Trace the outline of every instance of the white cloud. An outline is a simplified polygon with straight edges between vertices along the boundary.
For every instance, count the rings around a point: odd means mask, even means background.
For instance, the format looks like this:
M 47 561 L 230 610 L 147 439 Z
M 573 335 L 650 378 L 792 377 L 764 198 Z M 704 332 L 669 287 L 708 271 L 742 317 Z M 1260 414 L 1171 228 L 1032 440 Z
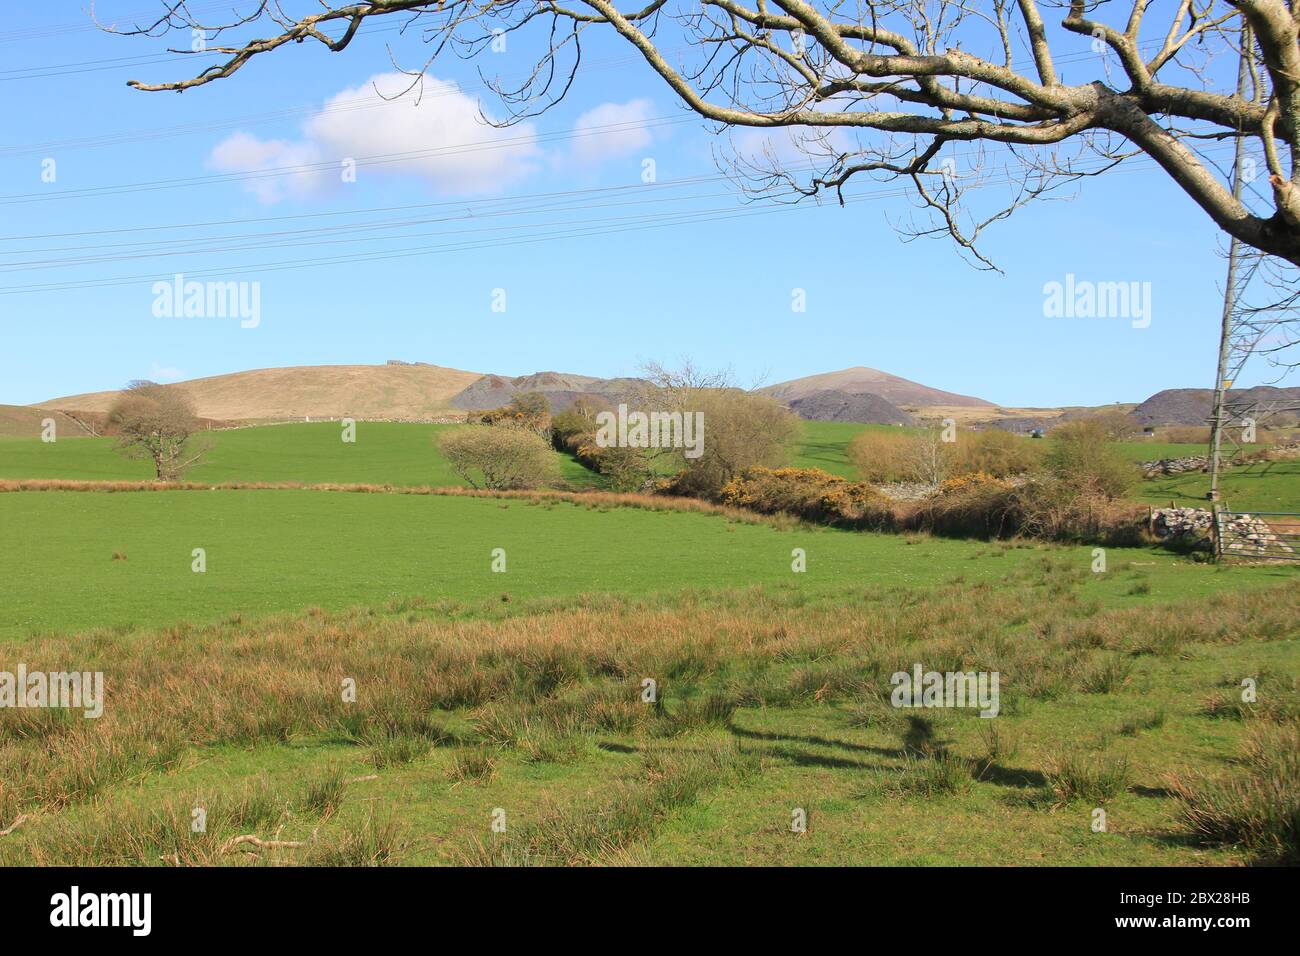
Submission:
M 606 103 L 584 113 L 575 121 L 572 158 L 581 164 L 593 164 L 628 155 L 649 146 L 654 138 L 646 124 L 652 117 L 653 104 L 647 99 L 641 98 L 622 103 Z
M 244 132 L 236 132 L 215 147 L 207 162 L 209 166 L 221 172 L 232 173 L 247 173 L 313 165 L 321 162 L 320 151 L 314 143 L 277 140 L 262 141 Z M 293 173 L 250 177 L 244 181 L 245 189 L 255 195 L 263 204 L 272 204 L 281 200 L 286 194 L 301 198 L 324 191 L 327 186 L 326 177 L 318 171 L 303 170 Z
M 426 182 L 439 194 L 454 196 L 497 193 L 532 172 L 540 155 L 534 125 L 526 123 L 499 130 L 480 119 L 478 102 L 451 83 L 428 77 L 411 89 L 412 78 L 400 73 L 377 74 L 358 87 L 346 89 L 329 99 L 323 110 L 305 121 L 300 141 L 262 140 L 243 132 L 233 134 L 214 149 L 209 164 L 223 171 L 249 172 L 291 165 L 326 163 L 323 171 L 249 180 L 246 187 L 265 203 L 274 203 L 285 197 L 319 194 L 342 184 L 342 161 L 355 159 L 357 180 L 370 176 L 414 176 Z

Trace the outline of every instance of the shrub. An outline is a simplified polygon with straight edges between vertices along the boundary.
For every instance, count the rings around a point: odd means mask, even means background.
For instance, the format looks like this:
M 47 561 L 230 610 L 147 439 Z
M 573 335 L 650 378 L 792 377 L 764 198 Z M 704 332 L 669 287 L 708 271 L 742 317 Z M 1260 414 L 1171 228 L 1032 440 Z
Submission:
M 982 471 L 958 475 L 941 483 L 936 492 L 941 497 L 951 497 L 989 492 L 1004 492 L 1015 486 L 1000 478 Z
M 848 456 L 864 481 L 875 483 L 901 482 L 911 480 L 915 472 L 913 462 L 915 442 L 914 436 L 906 433 L 868 429 L 855 437 L 848 446 Z
M 535 488 L 555 480 L 558 475 L 558 467 L 549 444 L 535 433 L 523 429 L 480 426 L 463 427 L 446 433 L 439 442 L 440 449 L 455 472 L 473 487 L 498 490 Z
M 983 473 L 977 473 L 949 479 L 941 484 L 935 493 L 920 506 L 913 517 L 920 527 L 935 533 L 958 536 L 995 537 L 1015 533 L 1019 526 L 1019 515 L 1015 505 L 1015 488 L 1007 482 Z
M 817 469 L 784 468 L 778 469 L 754 467 L 728 482 L 720 491 L 723 504 L 746 508 L 766 514 L 782 512 L 823 523 L 859 523 L 873 516 L 881 516 L 888 511 L 887 502 L 869 485 L 863 482 L 853 482 Z
M 777 468 L 789 460 L 792 446 L 802 432 L 802 422 L 793 412 L 768 397 L 733 388 L 698 389 L 681 396 L 669 396 L 681 402 L 683 414 L 702 413 L 703 427 L 701 452 L 698 457 L 686 458 L 681 448 L 666 449 L 657 456 L 681 467 L 675 483 L 679 492 L 715 500 L 729 481 L 752 467 Z
M 638 447 L 617 447 L 601 448 L 585 445 L 580 448 L 579 458 L 585 463 L 592 461 L 597 471 L 610 479 L 609 484 L 612 491 L 640 491 L 654 475 L 646 450 Z
M 1115 408 L 1095 413 L 1077 421 L 1085 422 L 1102 430 L 1107 440 L 1114 442 L 1131 440 L 1137 438 L 1141 433 L 1142 425 L 1131 415 Z
M 1162 430 L 1162 436 L 1163 440 L 1170 443 L 1207 445 L 1210 438 L 1210 430 L 1208 426 L 1174 426 Z
M 544 438 L 550 435 L 552 426 L 549 399 L 541 392 L 523 392 L 514 396 L 508 404 L 502 407 L 481 412 L 474 420 L 478 423 L 488 425 L 502 425 L 525 429 Z
M 577 410 L 564 413 L 552 422 L 552 442 L 557 449 L 571 454 L 586 467 L 608 477 L 611 490 L 624 492 L 641 490 L 653 477 L 654 472 L 646 449 L 637 447 L 600 447 L 596 442 L 596 430 L 594 417 L 584 411 Z
M 999 429 L 991 429 L 983 432 L 959 432 L 951 468 L 953 475 L 981 474 L 999 478 L 1004 478 L 1026 474 L 1033 470 L 1039 465 L 1043 446 L 1027 439 Z
M 907 482 L 939 483 L 949 476 L 980 474 L 1003 478 L 1026 474 L 1037 466 L 1041 457 L 1041 446 L 1005 431 L 957 432 L 955 442 L 943 442 L 941 433 L 936 431 L 913 434 L 871 429 L 858 434 L 849 445 L 848 454 L 864 480 L 876 483 Z
M 573 453 L 583 444 L 593 443 L 596 427 L 594 410 L 589 403 L 580 399 L 565 411 L 551 418 L 551 434 L 553 445 L 557 450 Z
M 1109 443 L 1104 425 L 1099 420 L 1085 419 L 1068 423 L 1054 430 L 1051 435 L 1052 441 L 1044 462 L 1048 474 L 1062 483 L 1063 487 L 1083 496 L 1099 496 L 1105 499 L 1123 498 L 1138 478 L 1138 468 Z
M 1017 517 L 1020 532 L 1027 535 L 1058 540 L 1088 541 L 1119 546 L 1140 544 L 1143 538 L 1143 509 L 1139 506 L 1118 502 L 1096 491 L 1082 490 L 1073 481 L 1053 476 L 1047 476 L 1028 482 L 1012 493 L 1012 507 Z

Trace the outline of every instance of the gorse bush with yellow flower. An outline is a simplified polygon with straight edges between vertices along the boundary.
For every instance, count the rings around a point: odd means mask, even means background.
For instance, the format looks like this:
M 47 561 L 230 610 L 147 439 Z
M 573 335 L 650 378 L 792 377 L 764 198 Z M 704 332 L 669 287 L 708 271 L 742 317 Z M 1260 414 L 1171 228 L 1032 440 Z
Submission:
M 868 483 L 851 481 L 815 468 L 776 468 L 755 467 L 746 470 L 723 486 L 720 497 L 724 504 L 745 508 L 767 514 L 787 513 L 815 522 L 859 526 L 889 523 L 892 518 L 889 502 Z

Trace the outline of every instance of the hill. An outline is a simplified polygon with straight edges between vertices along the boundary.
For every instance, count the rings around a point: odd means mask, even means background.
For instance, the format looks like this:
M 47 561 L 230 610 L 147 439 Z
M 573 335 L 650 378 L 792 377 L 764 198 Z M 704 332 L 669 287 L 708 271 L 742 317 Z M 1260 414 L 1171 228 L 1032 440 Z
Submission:
M 817 392 L 832 390 L 854 395 L 874 394 L 897 406 L 913 408 L 938 405 L 953 406 L 992 406 L 990 402 L 979 398 L 961 395 L 937 389 L 877 370 L 864 367 L 854 367 L 837 371 L 804 377 L 766 387 L 760 391 L 788 403 L 807 397 Z
M 854 394 L 827 388 L 790 401 L 788 406 L 801 417 L 807 420 L 854 423 L 904 425 L 913 424 L 913 418 L 886 399 L 876 394 L 866 393 Z
M 37 437 L 42 433 L 44 419 L 54 418 L 57 437 L 62 438 L 89 434 L 87 429 L 63 413 L 40 407 L 26 406 L 0 405 L 0 437 Z
M 624 400 L 643 384 L 640 380 L 631 378 L 604 379 L 574 374 L 545 371 L 525 376 L 511 377 L 484 375 L 451 400 L 451 405 L 458 409 L 474 411 L 497 408 L 508 403 L 517 394 L 525 392 L 538 392 L 547 396 L 553 412 L 563 411 L 580 398 L 585 398 L 597 406 L 611 405 Z
M 1163 390 L 1153 395 L 1134 409 L 1132 414 L 1142 425 L 1205 425 L 1212 415 L 1213 389 L 1184 388 Z M 1260 386 L 1247 389 L 1229 389 L 1228 397 L 1229 402 L 1268 405 L 1278 403 L 1300 404 L 1300 387 L 1281 388 L 1269 386 Z M 1297 413 L 1282 416 L 1282 421 L 1294 421 Z
M 201 417 L 225 420 L 278 420 L 308 417 L 321 418 L 350 416 L 358 418 L 421 419 L 449 411 L 451 399 L 482 376 L 478 373 L 421 363 L 390 362 L 384 365 L 333 365 L 259 369 L 180 382 L 176 385 L 188 393 Z M 102 412 L 108 409 L 118 394 L 117 390 L 60 397 L 39 403 L 42 407 Z

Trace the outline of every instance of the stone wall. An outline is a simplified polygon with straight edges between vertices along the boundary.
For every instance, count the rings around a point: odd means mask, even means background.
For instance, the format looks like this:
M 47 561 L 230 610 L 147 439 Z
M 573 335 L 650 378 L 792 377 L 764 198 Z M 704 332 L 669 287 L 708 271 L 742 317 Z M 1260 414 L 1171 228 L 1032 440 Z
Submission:
M 1212 533 L 1213 515 L 1209 510 L 1187 507 L 1152 509 L 1151 528 L 1156 537 L 1163 542 L 1198 550 L 1213 551 Z M 1224 527 L 1226 550 L 1230 554 L 1247 557 L 1292 550 L 1263 519 L 1247 514 L 1235 515 Z

